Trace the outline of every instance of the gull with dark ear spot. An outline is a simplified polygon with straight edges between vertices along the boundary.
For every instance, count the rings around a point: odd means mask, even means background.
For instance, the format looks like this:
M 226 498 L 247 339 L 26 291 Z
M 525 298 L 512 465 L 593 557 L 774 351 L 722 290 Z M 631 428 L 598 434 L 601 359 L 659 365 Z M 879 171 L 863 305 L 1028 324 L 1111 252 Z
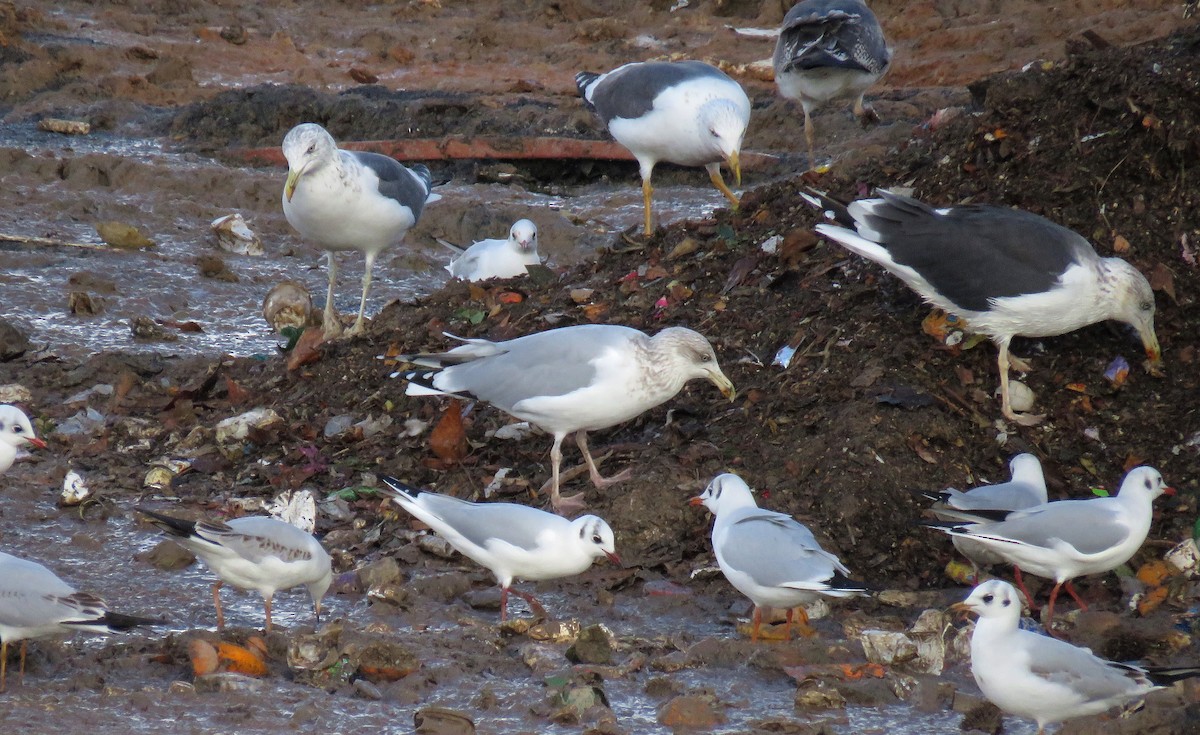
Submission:
M 538 229 L 535 223 L 528 219 L 520 219 L 511 226 L 508 239 L 486 239 L 475 243 L 464 250 L 443 241 L 439 241 L 460 253 L 445 269 L 454 277 L 462 280 L 477 281 L 498 278 L 508 278 L 527 275 L 527 265 L 537 265 L 541 262 L 538 250 Z
M 413 488 L 394 478 L 385 476 L 381 478 L 387 487 L 382 492 L 415 517 L 430 527 L 458 551 L 492 572 L 501 588 L 501 621 L 506 620 L 509 591 L 525 600 L 536 614 L 544 616 L 544 609 L 532 596 L 510 587 L 515 579 L 534 581 L 554 579 L 576 575 L 588 569 L 596 559 L 607 558 L 619 566 L 621 562 L 616 552 L 613 532 L 605 520 L 589 514 L 569 521 L 560 516 L 523 505 L 504 503 L 474 503 L 449 496 Z
M 632 476 L 629 470 L 609 479 L 601 476 L 587 446 L 587 432 L 607 428 L 632 419 L 675 396 L 692 379 L 707 379 L 732 401 L 735 395 L 734 386 L 721 370 L 710 342 L 697 332 L 681 327 L 665 328 L 652 337 L 626 326 L 589 324 L 553 329 L 502 342 L 457 338 L 465 344 L 443 353 L 402 355 L 394 359 L 426 367 L 392 374 L 409 380 L 406 395 L 448 395 L 480 399 L 553 435 L 551 452 L 552 478 L 548 485 L 553 507 L 564 514 L 584 507 L 579 496 L 561 497 L 559 491 L 562 440 L 573 432 L 596 487 L 603 488 Z
M 1136 703 L 1149 693 L 1180 680 L 1200 676 L 1200 665 L 1169 668 L 1149 668 L 1104 660 L 1094 655 L 1090 650 L 1020 628 L 1021 600 L 1012 585 L 1000 580 L 989 580 L 976 587 L 965 601 L 951 606 L 953 611 L 978 615 L 970 642 L 971 671 L 983 695 L 1004 712 L 1036 721 L 1039 735 L 1043 735 L 1048 725 Z M 1104 732 L 1098 725 L 1094 732 Z
M 740 201 L 721 178 L 720 163 L 727 162 L 737 186 L 741 184 L 740 150 L 751 112 L 750 101 L 740 84 L 715 67 L 699 61 L 629 63 L 606 73 L 579 72 L 575 77 L 578 90 L 586 105 L 596 113 L 616 141 L 628 149 L 638 160 L 642 182 L 646 236 L 652 233 L 652 172 L 657 163 L 666 162 L 684 166 L 705 166 L 713 184 L 736 209 Z
M 332 136 L 322 127 L 314 123 L 296 125 L 285 137 L 282 148 L 289 165 L 282 201 L 285 217 L 300 235 L 328 252 L 329 280 L 323 327 L 327 336 L 335 336 L 341 332 L 333 302 L 336 273 L 335 251 L 357 250 L 364 253 L 366 259 L 360 307 L 356 321 L 347 334 L 354 335 L 364 331 L 364 314 L 375 260 L 383 250 L 401 241 L 408 230 L 416 224 L 426 203 L 439 197 L 431 194 L 431 174 L 423 164 L 406 167 L 390 157 L 376 153 L 339 149 Z
M 27 415 L 18 407 L 7 404 L 0 404 L 0 474 L 5 473 L 13 464 L 17 456 L 18 449 L 27 444 L 43 449 L 47 446 L 45 442 L 36 436 L 32 425 Z

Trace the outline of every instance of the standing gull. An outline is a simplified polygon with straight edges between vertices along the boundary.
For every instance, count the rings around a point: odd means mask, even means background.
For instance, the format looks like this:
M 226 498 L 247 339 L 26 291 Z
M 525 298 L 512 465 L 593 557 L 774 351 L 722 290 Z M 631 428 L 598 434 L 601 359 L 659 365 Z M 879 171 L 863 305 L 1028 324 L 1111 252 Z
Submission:
M 785 635 L 789 640 L 795 607 L 824 596 L 843 597 L 866 594 L 866 587 L 847 578 L 849 571 L 836 556 L 822 549 L 809 529 L 785 514 L 758 508 L 747 484 L 735 474 L 727 473 L 715 477 L 702 494 L 689 500 L 692 505 L 704 505 L 716 518 L 712 532 L 712 543 L 719 567 L 732 585 L 755 604 L 751 637 L 756 643 L 761 625 L 761 607 L 768 607 L 788 610 Z M 807 616 L 801 607 L 802 624 L 807 624 Z
M 1115 569 L 1130 559 L 1144 543 L 1151 525 L 1153 500 L 1164 494 L 1175 494 L 1156 469 L 1139 466 L 1127 473 L 1116 496 L 1050 502 L 1024 510 L 1010 512 L 978 510 L 960 512 L 962 520 L 925 523 L 954 536 L 979 542 L 1005 561 L 1028 573 L 1055 581 L 1048 603 L 1045 625 L 1050 631 L 1056 597 L 1063 586 L 1084 610 L 1087 606 L 1074 590 L 1071 580 L 1080 576 L 1103 573 Z
M 814 130 L 811 118 L 812 111 L 835 98 L 855 97 L 854 115 L 862 121 L 875 117 L 873 109 L 863 104 L 864 92 L 886 73 L 891 61 L 891 50 L 887 47 L 879 21 L 862 0 L 804 0 L 790 9 L 783 22 L 773 58 L 776 83 L 782 96 L 799 101 L 804 111 L 804 127 L 811 167 L 814 157 Z
M 465 343 L 445 353 L 404 355 L 395 359 L 434 369 L 394 373 L 409 380 L 406 395 L 451 395 L 477 398 L 553 434 L 551 494 L 552 507 L 564 513 L 583 507 L 580 496 L 559 497 L 561 442 L 573 432 L 594 484 L 600 488 L 631 478 L 629 470 L 608 479 L 600 475 L 587 446 L 587 432 L 607 428 L 631 419 L 675 396 L 690 379 L 708 378 L 731 401 L 735 395 L 734 386 L 721 371 L 710 342 L 694 330 L 678 327 L 665 328 L 652 337 L 632 328 L 615 325 L 582 325 L 553 329 L 502 342 L 456 338 Z
M 975 588 L 965 601 L 951 606 L 954 611 L 979 615 L 970 642 L 971 671 L 977 684 L 986 698 L 1005 712 L 1036 721 L 1039 735 L 1044 735 L 1046 726 L 1074 718 L 1097 714 L 1136 702 L 1150 692 L 1176 681 L 1200 675 L 1200 667 L 1153 669 L 1101 659 L 1085 648 L 1019 628 L 1021 602 L 1014 587 L 1000 580 L 990 580 Z
M 7 404 L 0 404 L 0 474 L 5 473 L 14 463 L 17 455 L 18 449 L 27 444 L 43 449 L 47 446 L 45 442 L 36 436 L 28 416 L 18 407 Z
M 72 633 L 78 630 L 102 633 L 125 631 L 140 625 L 158 625 L 161 621 L 124 615 L 108 611 L 106 602 L 98 596 L 84 592 L 78 592 L 43 565 L 0 552 L 0 694 L 5 690 L 8 645 L 17 641 L 21 641 L 20 662 L 20 677 L 24 678 L 27 640 Z
M 937 492 L 921 492 L 923 496 L 936 501 L 930 509 L 939 520 L 947 521 L 959 518 L 951 511 L 968 511 L 985 510 L 1016 511 L 1044 504 L 1049 501 L 1041 463 L 1034 454 L 1022 453 L 1013 457 L 1009 463 L 1011 478 L 1008 482 L 975 487 L 965 492 L 952 488 Z M 959 536 L 953 536 L 952 541 L 957 550 L 971 562 L 976 582 L 981 568 L 1000 563 L 1004 560 L 983 543 Z M 1014 567 L 1017 582 L 1028 596 L 1021 580 L 1019 567 Z
M 507 239 L 488 239 L 476 242 L 464 251 L 448 243 L 443 243 L 461 253 L 445 269 L 455 278 L 470 281 L 477 281 L 495 278 L 510 278 L 527 274 L 526 265 L 537 265 L 541 263 L 538 251 L 538 228 L 530 219 L 520 219 L 512 225 Z
M 608 524 L 597 516 L 587 515 L 571 520 L 527 506 L 507 503 L 473 503 L 450 496 L 412 488 L 394 478 L 385 476 L 380 479 L 391 489 L 383 491 L 409 513 L 427 525 L 463 554 L 492 572 L 501 588 L 501 621 L 506 620 L 508 595 L 514 579 L 533 581 L 555 579 L 582 573 L 597 559 L 606 557 L 620 566 L 621 562 L 615 551 L 614 535 Z M 532 595 L 511 588 L 512 593 L 527 601 L 535 612 L 545 611 Z
M 738 83 L 715 67 L 698 61 L 640 62 L 627 64 L 604 74 L 581 72 L 576 75 L 576 84 L 585 102 L 600 118 L 616 141 L 631 151 L 639 163 L 644 200 L 645 234 L 652 234 L 651 200 L 652 196 L 651 175 L 656 164 L 663 161 L 684 166 L 705 166 L 713 184 L 736 208 L 740 201 L 724 182 L 720 170 L 720 162 L 727 162 L 737 186 L 741 183 L 739 153 L 751 110 L 749 99 Z
M 200 557 L 218 578 L 212 589 L 219 630 L 225 627 L 219 592 L 225 582 L 241 589 L 258 591 L 264 600 L 266 631 L 272 630 L 272 599 L 274 592 L 305 584 L 312 599 L 316 616 L 319 621 L 322 598 L 332 582 L 331 558 L 311 534 L 276 518 L 260 516 L 238 518 L 226 522 L 184 520 L 138 507 L 138 511 L 146 516 L 172 539 Z
M 364 314 L 374 263 L 380 252 L 400 241 L 419 218 L 424 206 L 431 198 L 431 177 L 427 166 L 418 165 L 408 168 L 391 158 L 377 153 L 341 150 L 323 126 L 305 122 L 293 128 L 285 137 L 282 148 L 289 165 L 282 203 L 286 219 L 302 236 L 328 251 L 329 279 L 323 326 L 327 336 L 334 336 L 342 331 L 333 303 L 336 269 L 335 251 L 355 250 L 363 252 L 366 258 L 361 300 L 357 320 L 347 334 L 354 335 L 364 331 Z
M 841 226 L 819 224 L 816 231 L 884 267 L 932 304 L 967 321 L 971 331 L 987 335 L 997 344 L 1003 416 L 1024 426 L 1040 423 L 1045 417 L 1015 413 L 1011 408 L 1008 371 L 1010 365 L 1023 372 L 1031 368 L 1008 351 L 1013 336 L 1054 337 L 1109 318 L 1129 324 L 1137 330 L 1153 371 L 1161 366 L 1161 352 L 1154 328 L 1155 298 L 1147 279 L 1129 263 L 1116 257 L 1101 258 L 1083 236 L 1035 214 L 1010 208 L 985 205 L 967 205 L 939 208 L 880 189 L 878 198 L 854 201 L 847 206 L 817 191 L 801 195 L 814 206 L 823 207 Z

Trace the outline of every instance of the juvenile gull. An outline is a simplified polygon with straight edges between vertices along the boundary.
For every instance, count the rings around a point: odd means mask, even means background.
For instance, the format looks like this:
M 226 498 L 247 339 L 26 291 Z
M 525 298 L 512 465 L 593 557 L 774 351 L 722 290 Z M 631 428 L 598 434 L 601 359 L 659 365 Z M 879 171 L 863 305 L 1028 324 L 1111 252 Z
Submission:
M 46 443 L 36 436 L 28 416 L 18 407 L 7 404 L 0 404 L 0 474 L 4 473 L 11 468 L 17 457 L 18 449 L 27 444 L 40 448 L 46 448 Z
M 760 631 L 762 606 L 787 610 L 785 636 L 790 639 L 794 610 L 800 605 L 814 601 L 821 596 L 842 597 L 866 594 L 866 587 L 847 578 L 849 571 L 836 556 L 822 549 L 809 529 L 788 515 L 758 508 L 748 485 L 738 475 L 727 473 L 715 477 L 702 494 L 689 500 L 692 505 L 703 505 L 716 516 L 712 533 L 712 543 L 719 566 L 727 580 L 737 589 L 752 600 L 755 606 L 751 637 L 756 642 Z M 807 615 L 801 607 L 802 624 L 807 624 Z
M 616 141 L 631 151 L 639 163 L 644 202 L 644 231 L 648 236 L 652 231 L 651 202 L 652 196 L 651 175 L 656 164 L 663 161 L 684 166 L 705 166 L 713 184 L 736 208 L 740 201 L 724 182 L 720 170 L 720 162 L 725 161 L 734 175 L 735 185 L 741 186 L 739 152 L 750 115 L 750 102 L 741 85 L 715 67 L 698 61 L 640 62 L 627 64 L 604 74 L 581 72 L 576 75 L 577 87 L 587 106 L 598 115 Z
M 161 621 L 124 615 L 108 611 L 106 602 L 96 595 L 77 591 L 43 565 L 0 552 L 0 693 L 5 691 L 6 678 L 7 650 L 10 643 L 21 642 L 20 661 L 20 676 L 23 683 L 27 640 L 50 636 L 70 634 L 78 630 L 101 633 L 125 631 L 137 626 L 162 624 Z
M 1014 336 L 1039 337 L 1060 335 L 1109 318 L 1124 322 L 1137 329 L 1153 372 L 1161 366 L 1161 352 L 1154 328 L 1155 297 L 1145 276 L 1121 258 L 1101 258 L 1083 236 L 1035 214 L 1010 208 L 985 205 L 964 205 L 936 209 L 914 199 L 879 189 L 879 198 L 859 200 L 846 205 L 816 191 L 801 195 L 814 206 L 823 207 L 841 226 L 820 223 L 815 230 L 852 251 L 883 266 L 929 302 L 966 320 L 972 331 L 989 336 L 997 345 L 1003 416 L 1022 425 L 1037 425 L 1045 416 L 1013 413 L 1010 400 L 1008 366 L 1028 372 L 1029 366 L 1009 353 L 1009 344 Z
M 594 483 L 599 489 L 631 477 L 629 470 L 608 479 L 600 475 L 587 446 L 587 432 L 607 428 L 631 419 L 675 396 L 690 379 L 707 378 L 731 401 L 735 395 L 734 386 L 722 372 L 709 341 L 693 330 L 679 327 L 665 328 L 652 337 L 632 328 L 615 325 L 579 325 L 548 330 L 502 342 L 452 337 L 465 343 L 445 353 L 404 355 L 395 359 L 434 369 L 393 373 L 409 380 L 406 395 L 449 395 L 475 397 L 553 434 L 551 500 L 554 509 L 564 513 L 583 507 L 580 496 L 559 497 L 561 442 L 573 432 Z
M 1144 543 L 1151 525 L 1153 500 L 1163 494 L 1174 494 L 1174 490 L 1166 485 L 1160 473 L 1151 467 L 1137 467 L 1127 473 L 1116 496 L 1051 502 L 1014 512 L 981 510 L 942 512 L 959 516 L 962 520 L 929 522 L 925 524 L 955 536 L 979 542 L 1005 561 L 1028 573 L 1055 581 L 1047 606 L 1045 626 L 1050 631 L 1055 601 L 1063 586 L 1082 608 L 1088 607 L 1074 590 L 1071 580 L 1077 577 L 1111 571 L 1128 561 Z
M 1021 602 L 1014 587 L 1000 580 L 990 580 L 975 588 L 965 601 L 951 606 L 954 611 L 975 613 L 979 616 L 972 633 L 970 648 L 971 670 L 977 684 L 986 698 L 1005 712 L 1036 721 L 1039 735 L 1043 735 L 1048 725 L 1134 703 L 1150 692 L 1176 681 L 1200 675 L 1200 667 L 1153 669 L 1101 659 L 1085 648 L 1019 628 Z
M 219 630 L 225 626 L 219 591 L 226 582 L 240 589 L 257 591 L 264 599 L 266 631 L 272 630 L 272 599 L 274 592 L 305 584 L 312 599 L 316 616 L 319 621 L 322 598 L 332 582 L 331 558 L 311 534 L 276 518 L 260 516 L 238 518 L 225 522 L 184 520 L 139 507 L 136 509 L 174 540 L 200 557 L 218 578 L 212 589 Z
M 525 266 L 541 264 L 538 249 L 538 232 L 536 224 L 528 219 L 520 219 L 511 226 L 507 239 L 488 239 L 476 242 L 464 251 L 452 246 L 461 253 L 445 269 L 455 278 L 470 281 L 478 281 L 495 278 L 509 278 L 528 274 Z
M 939 520 L 954 520 L 953 516 L 941 511 L 972 511 L 979 510 L 1006 511 L 1021 510 L 1048 503 L 1048 496 L 1044 476 L 1040 462 L 1034 454 L 1022 453 L 1013 457 L 1009 463 L 1011 478 L 1008 482 L 975 487 L 965 492 L 952 488 L 936 492 L 920 492 L 923 496 L 937 502 L 930 509 Z M 1003 562 L 1002 558 L 983 543 L 959 536 L 953 536 L 952 541 L 957 550 L 971 562 L 977 582 L 980 569 Z M 1029 598 L 1028 592 L 1024 589 L 1019 567 L 1014 567 L 1017 582 Z
M 364 329 L 364 313 L 374 263 L 380 252 L 401 240 L 420 217 L 423 207 L 431 198 L 431 179 L 429 169 L 423 165 L 405 167 L 390 157 L 376 153 L 340 150 L 327 130 L 314 123 L 304 123 L 293 128 L 285 137 L 282 148 L 289 165 L 282 201 L 286 219 L 300 234 L 328 252 L 329 280 L 323 326 L 327 335 L 334 336 L 342 331 L 333 303 L 336 268 L 335 251 L 357 250 L 363 252 L 366 258 L 361 300 L 357 319 L 348 334 L 360 334 Z
M 514 579 L 533 581 L 555 579 L 578 574 L 589 568 L 596 559 L 606 557 L 620 566 L 621 561 L 616 552 L 613 532 L 605 520 L 593 515 L 585 515 L 570 521 L 560 516 L 523 505 L 507 503 L 473 503 L 449 496 L 413 488 L 392 477 L 383 476 L 382 480 L 390 489 L 382 491 L 412 515 L 426 524 L 461 553 L 492 572 L 501 588 L 501 621 L 506 620 L 508 595 Z M 533 596 L 512 588 L 512 593 L 527 601 L 535 612 L 545 611 Z
M 782 24 L 773 59 L 776 83 L 782 96 L 799 101 L 804 111 L 804 127 L 811 167 L 814 160 L 814 131 L 811 112 L 833 99 L 855 97 L 854 114 L 863 122 L 874 117 L 873 109 L 863 104 L 864 92 L 887 72 L 892 57 L 878 20 L 862 0 L 804 0 L 790 9 Z

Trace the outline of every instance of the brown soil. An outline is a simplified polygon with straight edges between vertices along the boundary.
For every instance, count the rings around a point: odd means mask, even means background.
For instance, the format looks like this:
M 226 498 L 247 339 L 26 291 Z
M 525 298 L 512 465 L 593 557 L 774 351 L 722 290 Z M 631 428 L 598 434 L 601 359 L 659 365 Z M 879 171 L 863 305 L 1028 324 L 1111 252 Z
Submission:
M 271 496 L 302 485 L 328 494 L 382 473 L 465 497 L 475 497 L 501 467 L 514 468 L 501 495 L 524 503 L 549 474 L 547 437 L 511 442 L 484 438 L 509 418 L 481 405 L 466 419 L 471 451 L 461 462 L 443 463 L 429 449 L 428 436 L 323 437 L 325 422 L 342 413 L 437 421 L 444 406 L 435 400 L 407 398 L 378 354 L 447 347 L 443 332 L 500 339 L 593 319 L 646 329 L 685 324 L 708 335 L 741 396 L 732 406 L 698 383 L 664 406 L 595 438 L 596 453 L 615 452 L 603 469 L 633 468 L 636 479 L 601 493 L 578 479 L 566 491 L 585 490 L 591 510 L 611 521 L 633 577 L 612 584 L 617 605 L 643 595 L 638 583 L 665 577 L 681 583 L 710 557 L 706 516 L 685 504 L 716 473 L 736 470 L 758 490 L 761 504 L 798 516 L 863 579 L 885 589 L 942 588 L 952 549 L 943 536 L 918 527 L 924 503 L 907 491 L 1001 479 L 1010 454 L 1030 450 L 1044 460 L 1053 497 L 1084 497 L 1093 485 L 1114 490 L 1127 467 L 1155 465 L 1180 494 L 1158 501 L 1158 519 L 1134 567 L 1191 534 L 1200 494 L 1197 346 L 1200 212 L 1200 32 L 1182 19 L 1180 4 L 1112 1 L 1045 6 L 1039 2 L 954 3 L 876 3 L 899 53 L 876 108 L 888 123 L 862 146 L 844 110 L 817 119 L 840 162 L 832 173 L 749 187 L 740 210 L 662 230 L 642 246 L 617 241 L 595 261 L 546 279 L 475 288 L 455 284 L 413 303 L 393 303 L 374 319 L 366 338 L 327 344 L 319 361 L 288 371 L 285 359 L 172 361 L 149 356 L 99 355 L 78 365 L 20 359 L 0 364 L 0 382 L 27 385 L 43 431 L 77 411 L 62 399 L 97 382 L 118 384 L 120 396 L 99 407 L 113 418 L 100 438 L 83 442 L 54 439 L 53 453 L 6 476 L 53 487 L 71 463 L 122 502 L 139 495 L 149 461 L 173 453 L 190 433 L 210 448 L 171 489 L 188 503 L 217 510 L 232 497 Z M 283 10 L 229 2 L 207 9 L 166 1 L 109 5 L 86 27 L 70 14 L 0 11 L 1 96 L 11 121 L 66 110 L 120 130 L 166 131 L 201 149 L 275 144 L 298 119 L 319 119 L 345 139 L 525 130 L 574 135 L 594 134 L 594 124 L 572 99 L 571 75 L 580 67 L 609 68 L 629 58 L 670 52 L 744 63 L 769 55 L 770 44 L 735 36 L 723 24 L 770 26 L 783 15 L 776 3 L 724 2 L 671 13 L 667 2 L 619 2 L 621 13 L 576 0 L 531 9 L 527 3 L 387 3 L 371 7 L 385 20 L 365 28 L 360 4 L 296 3 Z M 1027 379 L 1049 421 L 1035 429 L 997 425 L 995 349 L 951 350 L 921 333 L 926 307 L 897 280 L 809 233 L 817 217 L 796 195 L 807 184 L 850 198 L 880 187 L 906 186 L 939 205 L 972 201 L 1011 205 L 1040 213 L 1089 237 L 1103 256 L 1119 252 L 1152 278 L 1167 377 L 1153 378 L 1137 366 L 1138 345 L 1124 330 L 1098 325 L 1061 337 L 1015 344 L 1036 368 Z M 794 115 L 763 82 L 748 81 L 756 103 L 750 148 L 789 150 L 799 137 Z M 397 551 L 406 519 L 394 518 L 376 540 L 362 526 L 322 520 L 342 567 Z M 231 460 L 210 447 L 215 422 L 256 406 L 271 406 L 286 420 Z M 1118 610 L 1126 594 L 1115 574 L 1085 580 L 1080 591 L 1103 609 Z M 304 86 L 220 91 L 223 73 Z M 975 106 L 944 124 L 913 126 L 949 100 Z M 1103 372 L 1118 354 L 1135 366 L 1123 387 L 1110 387 Z M 354 515 L 372 525 L 382 512 L 378 499 L 354 501 Z M 1160 622 L 1194 604 L 1186 592 L 1155 613 Z M 368 68 L 381 86 L 350 87 L 351 67 Z M 787 369 L 770 364 L 777 350 L 789 341 L 799 349 Z M 250 42 L 234 46 L 214 29 L 243 26 Z M 650 27 L 665 46 L 639 50 L 632 40 Z M 1086 28 L 1117 45 L 1101 48 L 1077 36 Z M 86 31 L 104 42 L 86 46 L 60 40 Z M 785 237 L 777 255 L 758 246 L 774 234 Z M 700 594 L 729 594 L 721 580 L 702 584 Z M 133 435 L 134 419 L 148 419 L 159 430 Z M 1144 639 L 1127 658 L 1161 652 Z M 1185 30 L 1151 44 L 1125 46 L 1181 27 Z M 1181 707 L 1181 720 L 1154 732 L 1188 732 Z M 587 304 L 575 303 L 572 290 L 592 289 Z M 515 305 L 499 298 L 506 289 L 524 295 Z M 219 362 L 218 380 L 202 379 Z

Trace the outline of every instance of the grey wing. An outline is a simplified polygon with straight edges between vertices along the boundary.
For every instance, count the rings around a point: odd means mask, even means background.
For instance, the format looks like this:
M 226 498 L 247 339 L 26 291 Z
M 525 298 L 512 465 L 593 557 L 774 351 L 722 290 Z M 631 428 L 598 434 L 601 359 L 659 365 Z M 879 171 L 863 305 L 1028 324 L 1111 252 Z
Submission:
M 526 506 L 507 503 L 473 503 L 449 496 L 436 493 L 422 493 L 414 503 L 442 520 L 471 543 L 485 549 L 491 540 L 500 540 L 524 549 L 533 549 L 539 546 L 539 536 L 552 527 L 566 522 L 563 518 Z
M 867 6 L 858 0 L 812 0 L 794 6 L 785 18 L 775 52 L 774 63 L 777 72 L 782 73 L 792 69 L 841 68 L 881 74 L 890 63 L 890 55 L 879 23 Z
M 1025 511 L 1014 512 L 1003 521 L 966 526 L 967 535 L 993 538 L 1046 548 L 1057 540 L 1067 543 L 1080 553 L 1089 555 L 1103 552 L 1122 543 L 1129 536 L 1129 529 L 1114 510 L 1093 501 L 1061 501 Z
M 90 620 L 104 615 L 106 608 L 104 601 L 90 594 L 77 592 L 47 568 L 39 564 L 5 554 L 0 556 L 0 620 L 13 627 L 37 627 L 52 623 L 76 620 Z
M 596 376 L 595 359 L 610 348 L 628 349 L 634 340 L 646 340 L 645 336 L 635 330 L 609 325 L 588 325 L 542 332 L 501 343 L 504 351 L 500 354 L 445 368 L 435 379 L 435 386 L 441 390 L 469 394 L 508 411 L 520 401 L 536 397 L 563 395 L 590 385 Z
M 757 583 L 764 586 L 781 586 L 793 583 L 825 583 L 839 571 L 848 575 L 848 570 L 832 555 L 821 548 L 809 530 L 789 517 L 778 513 L 765 512 L 748 516 L 732 524 L 724 540 L 720 555 L 729 566 L 748 575 Z
M 707 77 L 729 79 L 723 72 L 708 64 L 697 61 L 677 62 L 649 62 L 630 64 L 612 71 L 591 88 L 589 102 L 606 125 L 614 118 L 637 119 L 653 109 L 655 99 L 667 88 L 694 79 Z
M 227 523 L 197 522 L 196 535 L 211 543 L 217 544 L 240 557 L 256 564 L 272 556 L 287 562 L 306 561 L 313 559 L 312 544 L 314 539 L 311 535 L 281 520 L 263 516 L 237 518 Z
M 1125 695 L 1133 696 L 1141 689 L 1150 688 L 1141 684 L 1141 669 L 1099 659 L 1090 650 L 1038 635 L 1035 644 L 1030 644 L 1029 651 L 1031 672 L 1049 682 L 1070 688 L 1087 701 L 1100 701 Z M 1033 638 L 1021 640 L 1026 644 Z
M 419 164 L 409 168 L 388 156 L 372 152 L 350 151 L 349 153 L 361 164 L 372 170 L 379 179 L 379 193 L 394 200 L 411 211 L 415 220 L 419 218 L 431 190 L 431 174 L 426 166 Z
M 916 200 L 880 190 L 884 204 L 854 210 L 860 236 L 864 227 L 879 235 L 869 237 L 884 247 L 895 262 L 918 271 L 937 291 L 959 308 L 986 312 L 994 299 L 1052 290 L 1070 265 L 1094 262 L 1098 257 L 1088 242 L 1080 235 L 1037 215 L 1019 210 L 985 205 L 957 206 L 943 214 Z
M 1024 509 L 1044 503 L 1043 495 L 1035 488 L 1026 483 L 1009 482 L 1002 484 L 980 487 L 958 495 L 952 495 L 947 503 L 950 507 L 962 510 L 1013 510 Z

